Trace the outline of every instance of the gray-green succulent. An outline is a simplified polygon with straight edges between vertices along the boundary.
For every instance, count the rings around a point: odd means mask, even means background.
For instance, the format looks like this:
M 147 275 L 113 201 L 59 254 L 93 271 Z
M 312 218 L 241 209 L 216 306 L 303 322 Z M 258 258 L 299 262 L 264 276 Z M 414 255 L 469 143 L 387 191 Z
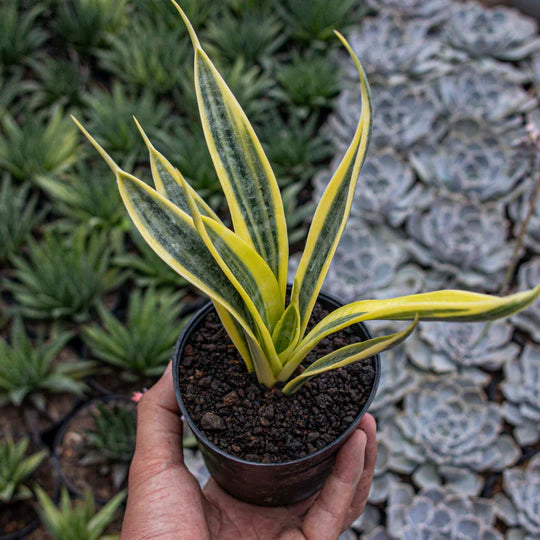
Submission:
M 536 302 L 523 312 L 513 317 L 512 322 L 514 325 L 528 333 L 534 341 L 540 343 L 540 303 Z M 537 256 L 522 264 L 518 272 L 518 289 L 523 290 L 531 283 L 540 279 L 540 256 Z

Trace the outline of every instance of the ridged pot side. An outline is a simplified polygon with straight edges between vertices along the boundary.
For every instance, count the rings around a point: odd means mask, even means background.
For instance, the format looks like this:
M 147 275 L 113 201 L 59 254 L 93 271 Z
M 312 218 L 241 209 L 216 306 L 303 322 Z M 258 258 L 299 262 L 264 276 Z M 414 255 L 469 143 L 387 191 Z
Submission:
M 208 470 L 217 483 L 226 491 L 238 499 L 253 504 L 268 506 L 276 506 L 292 504 L 307 499 L 321 488 L 334 466 L 336 453 L 351 435 L 368 409 L 375 396 L 380 376 L 380 362 L 378 354 L 372 358 L 374 373 L 373 383 L 366 402 L 352 423 L 335 440 L 319 450 L 302 458 L 280 463 L 260 463 L 244 460 L 225 452 L 209 440 L 194 422 L 186 408 L 182 396 L 180 380 L 180 367 L 182 363 L 184 349 L 190 338 L 213 310 L 213 306 L 210 302 L 196 313 L 177 341 L 173 356 L 173 374 L 176 397 L 181 411 L 194 434 Z M 322 292 L 317 300 L 324 308 L 332 311 L 342 305 L 338 300 Z M 363 340 L 371 338 L 367 328 L 362 324 L 355 324 L 350 328 Z

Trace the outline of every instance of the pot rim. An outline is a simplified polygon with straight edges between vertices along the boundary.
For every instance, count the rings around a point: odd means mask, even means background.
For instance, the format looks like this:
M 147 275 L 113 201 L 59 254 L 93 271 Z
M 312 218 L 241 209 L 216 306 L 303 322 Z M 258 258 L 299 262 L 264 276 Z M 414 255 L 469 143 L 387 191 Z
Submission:
M 210 301 L 198 310 L 182 331 L 176 343 L 173 354 L 173 381 L 177 401 L 183 416 L 192 432 L 208 447 L 223 458 L 231 460 L 242 464 L 270 469 L 299 464 L 313 459 L 327 451 L 329 447 L 337 445 L 354 431 L 361 419 L 368 410 L 376 394 L 381 374 L 380 359 L 378 354 L 371 357 L 374 365 L 375 374 L 370 393 L 366 402 L 352 423 L 334 440 L 315 452 L 294 460 L 272 463 L 265 463 L 250 461 L 231 455 L 210 441 L 199 429 L 195 424 L 187 410 L 183 401 L 180 386 L 179 370 L 180 360 L 180 350 L 184 348 L 185 342 L 188 336 L 214 306 Z M 320 292 L 318 298 L 333 304 L 344 305 L 338 299 L 324 292 Z M 372 338 L 368 328 L 362 323 L 356 323 L 350 327 L 360 326 L 367 335 L 367 339 Z

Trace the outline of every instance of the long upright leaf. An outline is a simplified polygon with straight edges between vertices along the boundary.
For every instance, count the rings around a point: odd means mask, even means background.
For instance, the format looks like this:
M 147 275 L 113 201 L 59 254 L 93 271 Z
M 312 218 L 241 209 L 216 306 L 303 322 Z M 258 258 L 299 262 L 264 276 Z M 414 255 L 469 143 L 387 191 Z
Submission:
M 186 213 L 190 214 L 189 206 L 184 192 L 184 188 L 180 185 L 178 180 L 181 173 L 176 169 L 172 165 L 153 145 L 144 131 L 142 127 L 134 116 L 134 120 L 148 149 L 150 158 L 151 169 L 155 187 L 158 192 Z M 222 222 L 211 208 L 186 181 L 187 189 L 195 201 L 199 211 L 202 215 L 207 216 L 219 222 Z
M 406 296 L 383 300 L 366 300 L 352 303 L 337 309 L 322 320 L 305 336 L 278 377 L 281 382 L 287 380 L 299 364 L 320 340 L 331 334 L 358 322 L 373 320 L 412 320 L 417 313 L 420 320 L 431 321 L 468 322 L 487 321 L 508 316 L 525 308 L 540 295 L 540 284 L 534 289 L 503 297 L 499 297 L 483 294 L 457 290 L 444 290 Z
M 223 79 L 202 48 L 193 28 L 181 8 L 172 0 L 188 29 L 195 52 L 195 84 L 203 130 L 211 156 L 228 203 L 235 231 L 240 237 L 253 246 L 271 268 L 280 286 L 281 298 L 284 304 L 286 286 L 288 253 L 287 228 L 283 206 L 277 182 L 269 162 L 257 137 L 243 110 Z
M 361 87 L 362 109 L 358 125 L 352 141 L 344 157 L 329 183 L 317 207 L 308 235 L 305 249 L 299 263 L 292 293 L 292 301 L 297 305 L 301 320 L 300 331 L 303 335 L 319 292 L 347 221 L 361 167 L 364 161 L 370 136 L 372 115 L 370 90 L 365 74 L 357 57 L 343 36 L 336 32 L 352 58 L 358 71 Z
M 315 376 L 331 370 L 340 368 L 361 360 L 369 358 L 379 353 L 394 347 L 401 343 L 412 333 L 418 322 L 418 315 L 416 315 L 412 323 L 403 330 L 395 333 L 374 338 L 361 342 L 349 345 L 336 350 L 315 361 L 298 376 L 288 382 L 283 389 L 283 393 L 290 394 L 295 392 L 306 382 Z
M 282 367 L 274 347 L 270 332 L 278 320 L 283 310 L 280 295 L 279 286 L 272 271 L 258 253 L 238 236 L 223 225 L 199 213 L 196 203 L 187 189 L 187 184 L 184 179 L 180 178 L 180 183 L 184 189 L 194 224 L 202 240 L 222 270 L 241 296 L 258 329 L 258 336 L 268 359 L 275 373 L 279 372 Z

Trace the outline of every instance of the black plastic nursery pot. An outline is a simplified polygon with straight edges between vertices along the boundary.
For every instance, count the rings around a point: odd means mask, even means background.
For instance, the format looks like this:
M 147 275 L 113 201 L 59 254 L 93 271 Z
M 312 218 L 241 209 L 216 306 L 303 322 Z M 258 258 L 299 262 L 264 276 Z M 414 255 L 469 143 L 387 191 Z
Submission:
M 195 437 L 207 468 L 214 479 L 222 488 L 237 499 L 253 504 L 267 506 L 277 506 L 293 504 L 306 499 L 319 491 L 333 468 L 337 452 L 353 433 L 375 397 L 380 376 L 380 360 L 378 355 L 371 358 L 374 374 L 371 388 L 363 406 L 351 423 L 334 440 L 318 450 L 301 458 L 275 463 L 264 463 L 245 460 L 228 453 L 209 440 L 194 421 L 184 402 L 181 386 L 181 369 L 186 345 L 211 313 L 215 313 L 214 306 L 210 302 L 199 310 L 184 329 L 177 341 L 173 355 L 173 375 L 176 397 L 181 411 Z M 332 311 L 342 305 L 338 300 L 322 292 L 317 301 L 323 308 Z M 362 340 L 370 339 L 371 335 L 366 327 L 360 323 L 350 327 L 353 333 Z

